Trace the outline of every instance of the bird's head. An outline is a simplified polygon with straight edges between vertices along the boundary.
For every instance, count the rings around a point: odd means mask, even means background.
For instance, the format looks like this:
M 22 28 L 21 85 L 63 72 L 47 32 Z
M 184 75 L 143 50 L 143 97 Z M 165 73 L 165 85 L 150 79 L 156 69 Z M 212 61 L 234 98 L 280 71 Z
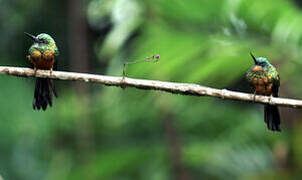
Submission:
M 57 56 L 58 54 L 58 50 L 55 42 L 53 38 L 49 35 L 45 33 L 42 33 L 36 36 L 33 35 L 25 32 L 26 35 L 34 41 L 34 44 L 32 46 L 41 51 L 46 50 L 52 50 L 54 51 Z
M 250 54 L 253 59 L 256 66 L 258 66 L 265 67 L 270 65 L 269 61 L 265 58 L 263 57 L 261 57 L 255 58 L 253 54 L 251 52 Z
M 25 32 L 25 34 L 29 37 L 36 43 L 48 45 L 53 44 L 55 44 L 55 42 L 53 38 L 49 35 L 45 33 L 42 33 L 37 36 L 35 36 Z

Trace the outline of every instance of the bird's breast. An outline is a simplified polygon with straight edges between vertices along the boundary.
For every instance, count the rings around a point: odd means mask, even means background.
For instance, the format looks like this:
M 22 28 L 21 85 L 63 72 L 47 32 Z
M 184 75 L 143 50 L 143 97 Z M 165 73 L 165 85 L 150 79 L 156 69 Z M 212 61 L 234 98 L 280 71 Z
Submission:
M 39 58 L 41 59 L 37 59 L 33 61 L 34 66 L 38 69 L 47 70 L 49 70 L 53 68 L 54 67 L 55 59 L 46 60 L 43 58 Z
M 266 84 L 259 84 L 255 86 L 254 85 L 255 92 L 256 94 L 267 95 L 271 95 L 272 93 L 272 91 L 273 83 L 268 83 Z
M 48 50 L 42 51 L 35 49 L 31 51 L 30 56 L 30 60 L 34 65 L 37 69 L 49 70 L 53 68 L 55 62 L 54 51 L 55 50 Z
M 33 59 L 40 59 L 42 55 L 42 53 L 38 50 L 34 50 L 30 53 Z
M 269 77 L 264 75 L 254 74 L 254 75 L 250 77 L 249 81 L 254 90 L 256 94 L 267 95 L 271 95 L 272 93 L 273 82 L 271 81 L 270 81 Z
M 43 59 L 50 60 L 54 58 L 54 50 L 47 50 L 43 52 L 42 57 Z

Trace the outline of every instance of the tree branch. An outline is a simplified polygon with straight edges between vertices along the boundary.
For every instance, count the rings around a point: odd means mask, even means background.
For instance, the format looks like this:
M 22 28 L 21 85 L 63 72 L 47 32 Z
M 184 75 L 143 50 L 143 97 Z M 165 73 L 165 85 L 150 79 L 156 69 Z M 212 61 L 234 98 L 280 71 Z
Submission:
M 168 82 L 152 80 L 146 80 L 140 79 L 128 78 L 100 75 L 81 73 L 69 72 L 53 71 L 50 76 L 50 71 L 37 70 L 36 77 L 49 78 L 63 80 L 67 80 L 89 82 L 93 82 L 103 84 L 109 86 L 118 86 L 123 88 L 128 87 L 132 87 L 140 89 L 151 90 L 158 90 L 177 94 L 199 96 L 209 96 L 218 97 L 224 99 L 231 99 L 236 100 L 254 102 L 253 94 L 231 91 L 224 89 L 217 89 L 203 86 L 196 84 L 180 83 Z M 296 108 L 302 108 L 302 100 L 289 99 L 283 98 L 271 98 L 267 96 L 263 96 L 257 95 L 254 101 L 258 103 L 269 104 L 267 103 L 274 104 L 280 106 L 284 106 Z M 18 76 L 31 77 L 35 76 L 33 69 L 25 68 L 12 67 L 0 66 L 0 74 L 13 75 Z

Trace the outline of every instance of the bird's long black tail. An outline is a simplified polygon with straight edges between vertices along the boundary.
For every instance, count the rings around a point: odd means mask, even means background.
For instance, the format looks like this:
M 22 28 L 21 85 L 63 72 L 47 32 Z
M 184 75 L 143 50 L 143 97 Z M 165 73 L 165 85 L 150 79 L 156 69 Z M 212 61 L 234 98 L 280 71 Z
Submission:
M 57 96 L 57 94 L 55 88 L 54 83 L 52 79 L 42 78 L 36 78 L 36 83 L 34 95 L 33 106 L 34 111 L 35 109 L 40 110 L 41 108 L 45 111 L 48 105 L 51 107 L 52 105 L 52 95 L 53 93 L 56 98 Z
M 268 129 L 272 131 L 281 131 L 280 124 L 280 116 L 279 111 L 277 106 L 273 105 L 266 104 L 265 106 L 264 113 L 264 120 L 267 125 Z

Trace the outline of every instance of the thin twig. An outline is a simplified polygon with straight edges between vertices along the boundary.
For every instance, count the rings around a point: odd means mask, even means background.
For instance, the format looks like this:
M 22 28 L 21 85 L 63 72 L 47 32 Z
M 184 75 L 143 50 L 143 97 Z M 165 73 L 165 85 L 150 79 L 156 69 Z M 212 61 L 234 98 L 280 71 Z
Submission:
M 89 82 L 93 82 L 102 84 L 110 86 L 129 87 L 134 87 L 139 89 L 150 90 L 156 90 L 168 92 L 176 94 L 188 95 L 199 96 L 209 96 L 218 97 L 224 99 L 229 99 L 252 102 L 254 101 L 253 94 L 231 91 L 224 89 L 217 89 L 199 85 L 197 84 L 180 83 L 168 82 L 153 80 L 148 80 L 138 79 L 123 77 L 118 77 L 102 75 L 87 74 L 83 73 L 69 72 L 53 71 L 51 75 L 50 75 L 49 71 L 38 70 L 36 73 L 36 77 L 46 78 L 50 78 L 62 80 L 67 80 Z M 255 102 L 259 103 L 268 104 L 272 104 L 296 108 L 302 108 L 302 100 L 279 98 L 264 96 L 257 95 L 255 98 Z M 33 69 L 25 68 L 0 66 L 0 74 L 3 74 L 19 76 L 30 77 L 35 76 Z

